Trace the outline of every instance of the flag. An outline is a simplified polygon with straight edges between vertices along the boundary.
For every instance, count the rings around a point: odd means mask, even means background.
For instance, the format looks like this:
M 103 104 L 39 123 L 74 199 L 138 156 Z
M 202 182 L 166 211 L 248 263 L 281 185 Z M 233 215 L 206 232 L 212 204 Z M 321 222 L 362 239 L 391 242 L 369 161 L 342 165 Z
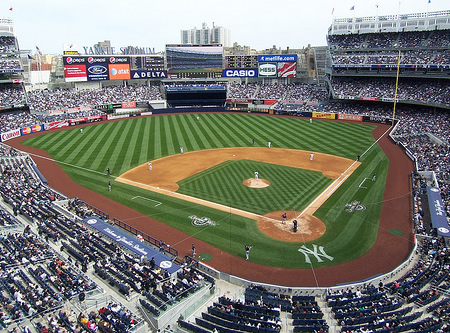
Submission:
M 34 60 L 34 59 L 29 53 L 28 55 L 28 59 L 30 60 Z
M 355 6 L 353 6 L 349 9 L 352 10 L 356 9 L 355 8 Z
M 428 0 L 428 3 L 431 3 L 431 0 Z
M 41 54 L 42 56 L 42 53 L 38 46 L 36 46 L 36 49 L 40 56 Z
M 377 7 L 375 8 L 379 8 L 379 5 L 378 4 L 374 5 Z
M 9 10 L 12 11 L 13 9 L 13 7 L 10 7 Z

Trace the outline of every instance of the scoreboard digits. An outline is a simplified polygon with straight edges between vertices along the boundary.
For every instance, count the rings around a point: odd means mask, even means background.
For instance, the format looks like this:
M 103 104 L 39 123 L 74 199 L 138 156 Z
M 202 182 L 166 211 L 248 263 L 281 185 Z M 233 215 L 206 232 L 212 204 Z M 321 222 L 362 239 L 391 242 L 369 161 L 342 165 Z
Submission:
M 225 59 L 225 68 L 257 68 L 258 66 L 258 56 L 254 55 L 248 55 L 244 56 L 226 56 Z

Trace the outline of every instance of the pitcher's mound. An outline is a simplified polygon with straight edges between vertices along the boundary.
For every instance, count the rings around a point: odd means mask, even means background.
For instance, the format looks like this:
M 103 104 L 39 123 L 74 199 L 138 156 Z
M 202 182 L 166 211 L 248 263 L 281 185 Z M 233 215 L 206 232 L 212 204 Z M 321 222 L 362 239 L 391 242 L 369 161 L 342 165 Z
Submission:
M 270 185 L 270 181 L 269 181 L 265 179 L 260 179 L 256 180 L 255 178 L 251 178 L 243 181 L 243 184 L 248 187 L 255 188 L 262 188 L 267 187 Z

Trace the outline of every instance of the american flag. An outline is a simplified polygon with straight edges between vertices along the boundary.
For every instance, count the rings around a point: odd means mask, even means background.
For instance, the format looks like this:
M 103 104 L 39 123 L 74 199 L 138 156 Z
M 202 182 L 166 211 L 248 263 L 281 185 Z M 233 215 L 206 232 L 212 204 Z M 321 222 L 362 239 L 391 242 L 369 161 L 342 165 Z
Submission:
M 36 46 L 36 49 L 40 56 L 41 54 L 42 56 L 42 53 L 38 46 Z

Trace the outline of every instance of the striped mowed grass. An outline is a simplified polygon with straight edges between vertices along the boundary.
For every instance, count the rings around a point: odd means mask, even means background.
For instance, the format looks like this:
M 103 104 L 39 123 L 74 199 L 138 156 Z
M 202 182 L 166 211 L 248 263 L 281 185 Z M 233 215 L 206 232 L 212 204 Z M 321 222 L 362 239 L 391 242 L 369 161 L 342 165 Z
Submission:
M 381 149 L 376 145 L 365 155 L 360 166 L 353 174 L 325 203 L 315 214 L 326 224 L 327 232 L 321 238 L 304 244 L 290 243 L 272 239 L 260 232 L 255 221 L 159 194 L 117 182 L 113 182 L 113 191 L 108 192 L 105 171 L 109 167 L 113 176 L 118 176 L 132 168 L 152 160 L 179 153 L 181 145 L 185 151 L 232 147 L 263 147 L 270 141 L 273 148 L 286 148 L 313 151 L 354 159 L 368 149 L 375 142 L 370 133 L 374 129 L 373 125 L 324 121 L 314 121 L 311 125 L 308 119 L 260 116 L 248 114 L 211 114 L 201 113 L 197 121 L 197 114 L 185 114 L 135 118 L 115 122 L 101 123 L 84 128 L 83 135 L 76 129 L 48 133 L 25 140 L 24 144 L 46 150 L 74 180 L 84 186 L 196 237 L 234 255 L 243 257 L 242 244 L 253 244 L 251 260 L 263 264 L 282 267 L 310 268 L 311 264 L 305 262 L 304 257 L 298 250 L 300 246 L 324 246 L 326 253 L 334 259 L 311 263 L 316 267 L 331 265 L 352 260 L 367 252 L 376 240 L 388 161 Z M 229 205 L 240 205 L 241 209 L 262 213 L 268 211 L 288 209 L 299 210 L 317 195 L 311 188 L 312 184 L 319 184 L 316 188 L 326 187 L 330 179 L 319 175 L 313 175 L 309 170 L 299 170 L 247 160 L 243 160 L 238 163 L 225 163 L 216 167 L 220 172 L 212 170 L 181 182 L 179 191 Z M 292 188 L 256 198 L 245 192 L 227 188 L 227 184 L 231 184 L 238 170 L 251 175 L 256 166 L 262 174 L 267 171 L 276 174 L 278 180 L 284 185 L 293 183 Z M 218 224 L 214 226 L 195 227 L 190 222 L 191 215 L 208 217 Z M 377 182 L 371 188 L 363 189 L 358 187 L 363 177 L 370 177 L 375 170 L 378 176 Z M 347 204 L 357 199 L 365 205 L 366 210 L 349 214 L 345 209 Z M 155 207 L 147 200 L 134 198 L 146 198 L 163 203 Z M 275 186 L 267 188 L 275 191 Z

